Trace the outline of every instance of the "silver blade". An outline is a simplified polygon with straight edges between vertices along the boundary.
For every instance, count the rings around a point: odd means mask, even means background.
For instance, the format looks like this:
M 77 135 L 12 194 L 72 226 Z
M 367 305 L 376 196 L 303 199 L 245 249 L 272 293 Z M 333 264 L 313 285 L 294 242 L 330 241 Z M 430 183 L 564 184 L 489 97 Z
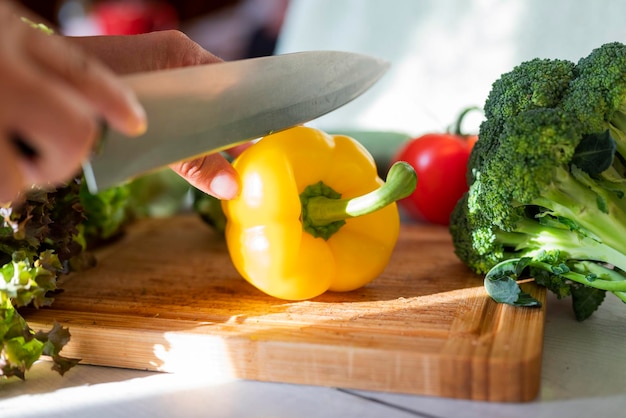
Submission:
M 125 78 L 145 108 L 148 120 L 148 130 L 143 136 L 132 138 L 111 130 L 105 132 L 100 149 L 83 167 L 86 180 L 92 194 L 175 162 L 222 150 L 314 119 L 347 103 L 363 93 L 381 77 L 388 67 L 387 63 L 379 59 L 359 54 L 333 51 L 313 51 L 296 53 L 131 75 Z

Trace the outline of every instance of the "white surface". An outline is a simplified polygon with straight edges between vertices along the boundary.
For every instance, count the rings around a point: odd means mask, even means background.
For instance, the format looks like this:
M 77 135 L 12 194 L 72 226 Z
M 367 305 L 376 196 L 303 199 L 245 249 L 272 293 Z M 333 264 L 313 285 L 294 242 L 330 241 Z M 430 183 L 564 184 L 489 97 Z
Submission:
M 626 3 L 614 0 L 531 0 L 291 0 L 289 8 L 278 45 L 278 53 L 322 49 L 336 49 L 370 54 L 388 60 L 392 68 L 377 85 L 355 101 L 317 120 L 312 124 L 326 130 L 344 129 L 396 131 L 414 135 L 445 128 L 452 124 L 463 107 L 475 105 L 482 106 L 493 82 L 502 74 L 521 62 L 535 57 L 577 60 L 601 44 L 612 41 L 626 42 L 626 26 L 622 23 L 626 10 Z
M 331 417 L 354 418 L 450 417 L 459 418 L 509 417 L 516 418 L 561 416 L 571 418 L 595 416 L 600 417 L 622 417 L 626 408 L 626 331 L 625 321 L 626 307 L 611 295 L 592 318 L 582 323 L 576 322 L 572 315 L 569 300 L 557 300 L 550 295 L 548 302 L 540 398 L 533 402 L 517 404 L 502 404 L 385 393 L 356 391 L 342 389 L 236 380 L 207 381 L 204 376 L 165 374 L 92 366 L 78 366 L 62 377 L 50 371 L 48 362 L 39 363 L 28 373 L 26 381 L 12 379 L 0 382 L 0 418 L 16 417 L 177 417 L 314 418 Z

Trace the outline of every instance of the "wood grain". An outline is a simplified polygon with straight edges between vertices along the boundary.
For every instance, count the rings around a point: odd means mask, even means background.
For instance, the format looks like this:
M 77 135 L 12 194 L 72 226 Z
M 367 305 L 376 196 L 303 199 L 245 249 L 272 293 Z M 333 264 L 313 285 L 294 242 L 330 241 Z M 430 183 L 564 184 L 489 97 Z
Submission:
M 455 257 L 447 229 L 438 226 L 404 225 L 390 264 L 384 273 L 370 285 L 350 293 L 328 293 L 309 301 L 291 302 L 267 297 L 239 277 L 232 265 L 223 240 L 192 214 L 164 219 L 150 219 L 136 223 L 120 241 L 98 252 L 98 267 L 69 277 L 62 283 L 64 291 L 57 296 L 52 308 L 22 310 L 33 329 L 48 328 L 55 320 L 70 328 L 72 338 L 63 354 L 82 359 L 82 363 L 171 372 L 189 372 L 258 380 L 494 401 L 527 401 L 535 398 L 539 390 L 545 309 L 519 308 L 496 304 L 485 295 L 481 278 L 468 271 Z M 545 290 L 527 283 L 525 290 L 545 303 Z

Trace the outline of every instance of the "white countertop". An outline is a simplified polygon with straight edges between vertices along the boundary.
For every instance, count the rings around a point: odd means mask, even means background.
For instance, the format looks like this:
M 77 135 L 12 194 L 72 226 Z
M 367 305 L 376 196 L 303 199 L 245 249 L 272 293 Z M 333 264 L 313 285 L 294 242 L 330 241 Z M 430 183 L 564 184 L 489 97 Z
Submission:
M 573 318 L 569 299 L 559 301 L 550 294 L 547 305 L 541 392 L 536 401 L 518 404 L 503 404 L 320 387 L 236 380 L 208 381 L 204 376 L 168 374 L 83 365 L 76 366 L 63 377 L 49 370 L 50 363 L 39 362 L 27 373 L 27 380 L 10 379 L 0 382 L 0 417 L 126 417 L 231 417 L 262 418 L 295 417 L 302 418 L 325 417 L 359 418 L 376 417 L 476 418 L 493 417 L 618 417 L 626 415 L 626 307 L 611 294 L 590 320 L 580 323 Z

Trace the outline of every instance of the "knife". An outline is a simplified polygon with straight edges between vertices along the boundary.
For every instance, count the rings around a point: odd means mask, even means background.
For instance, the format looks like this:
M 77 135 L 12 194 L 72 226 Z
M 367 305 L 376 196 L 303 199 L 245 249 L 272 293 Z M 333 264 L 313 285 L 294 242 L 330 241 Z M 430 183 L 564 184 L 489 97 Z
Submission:
M 385 72 L 389 65 L 383 60 L 360 54 L 336 51 L 309 51 L 205 65 L 133 74 L 123 79 L 133 89 L 147 113 L 148 130 L 140 137 L 128 137 L 111 129 L 105 129 L 99 145 L 90 160 L 83 163 L 83 172 L 90 192 L 95 193 L 164 167 L 171 163 L 226 149 L 315 119 L 353 100 L 375 83 Z

